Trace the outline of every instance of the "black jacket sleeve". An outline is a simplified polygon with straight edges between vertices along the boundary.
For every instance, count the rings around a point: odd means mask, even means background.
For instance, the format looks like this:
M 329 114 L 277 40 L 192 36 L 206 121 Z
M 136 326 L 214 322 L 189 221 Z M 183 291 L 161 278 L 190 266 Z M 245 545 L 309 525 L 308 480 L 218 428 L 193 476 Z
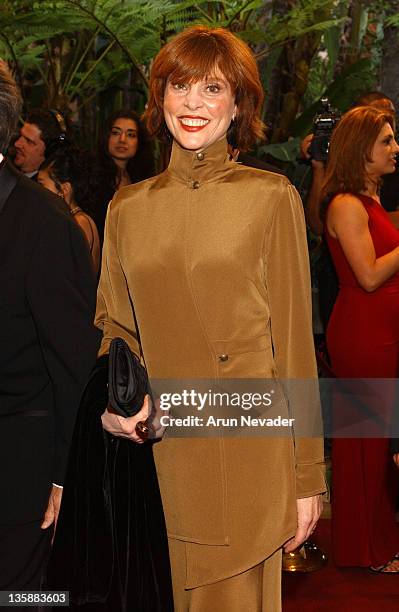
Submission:
M 26 280 L 26 293 L 43 360 L 53 392 L 53 405 L 55 452 L 53 476 L 53 482 L 59 484 L 63 483 L 71 438 L 80 397 L 90 371 L 94 364 L 101 335 L 93 325 L 96 285 L 87 245 L 79 227 L 65 215 L 60 213 L 51 218 L 42 228 L 30 262 Z

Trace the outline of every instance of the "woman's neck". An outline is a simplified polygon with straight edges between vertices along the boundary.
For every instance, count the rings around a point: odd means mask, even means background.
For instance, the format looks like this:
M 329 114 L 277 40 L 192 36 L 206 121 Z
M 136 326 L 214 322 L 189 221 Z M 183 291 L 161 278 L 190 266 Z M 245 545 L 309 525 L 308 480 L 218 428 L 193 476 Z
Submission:
M 116 187 L 119 188 L 123 186 L 127 185 L 131 183 L 131 180 L 129 175 L 126 169 L 126 163 L 124 168 L 118 167 L 117 175 L 116 179 Z
M 365 189 L 361 192 L 363 194 L 373 198 L 379 200 L 379 193 L 380 177 L 368 177 L 367 176 Z
M 119 171 L 122 172 L 126 171 L 127 164 L 128 160 L 124 159 L 119 159 L 112 157 L 114 158 L 112 158 Z

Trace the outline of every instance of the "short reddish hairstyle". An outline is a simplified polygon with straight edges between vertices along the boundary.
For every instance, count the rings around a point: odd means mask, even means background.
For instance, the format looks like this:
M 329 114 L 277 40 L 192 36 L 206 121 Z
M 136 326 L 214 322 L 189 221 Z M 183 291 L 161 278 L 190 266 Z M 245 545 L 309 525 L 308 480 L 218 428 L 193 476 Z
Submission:
M 388 123 L 394 130 L 393 113 L 369 106 L 360 106 L 352 109 L 342 116 L 332 135 L 325 178 L 322 191 L 322 199 L 339 192 L 359 193 L 366 189 L 366 182 L 367 176 L 365 164 L 371 161 L 373 146 L 383 126 Z
M 250 148 L 257 138 L 263 138 L 265 128 L 260 118 L 260 114 L 264 95 L 255 58 L 246 43 L 227 30 L 220 28 L 213 29 L 203 26 L 195 26 L 187 29 L 176 36 L 162 48 L 154 60 L 151 72 L 149 88 L 149 98 L 145 115 L 148 130 L 152 136 L 164 137 L 169 134 L 164 120 L 163 101 L 167 80 L 171 79 L 176 82 L 194 83 L 214 75 L 217 68 L 229 82 L 237 107 L 236 119 L 228 132 L 234 131 L 233 138 L 237 147 L 244 151 Z

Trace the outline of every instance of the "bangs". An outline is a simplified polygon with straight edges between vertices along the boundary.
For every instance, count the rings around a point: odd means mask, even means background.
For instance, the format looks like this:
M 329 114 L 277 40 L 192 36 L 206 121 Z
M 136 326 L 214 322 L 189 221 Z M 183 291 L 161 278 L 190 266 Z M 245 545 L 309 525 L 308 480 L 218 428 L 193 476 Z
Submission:
M 161 72 L 158 76 L 171 82 L 192 84 L 207 79 L 213 79 L 217 80 L 223 77 L 229 84 L 234 94 L 241 84 L 241 79 L 239 71 L 236 66 L 235 62 L 231 59 L 232 55 L 231 51 L 226 44 L 209 36 L 205 35 L 181 41 L 180 48 L 173 51 L 163 63 Z

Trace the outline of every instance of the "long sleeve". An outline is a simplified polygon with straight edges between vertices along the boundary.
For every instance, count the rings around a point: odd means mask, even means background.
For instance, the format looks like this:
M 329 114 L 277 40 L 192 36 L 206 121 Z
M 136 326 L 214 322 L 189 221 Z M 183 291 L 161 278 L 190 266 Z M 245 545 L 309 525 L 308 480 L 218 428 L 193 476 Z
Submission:
M 289 395 L 290 411 L 299 423 L 300 434 L 295 436 L 296 480 L 297 498 L 307 497 L 325 491 L 323 444 L 321 433 L 321 420 L 311 319 L 310 279 L 304 218 L 302 203 L 295 189 L 287 185 L 283 190 L 281 199 L 277 204 L 267 242 L 265 257 L 266 282 L 269 299 L 272 338 L 277 375 L 282 381 L 287 381 L 292 391 Z
M 114 337 L 121 337 L 128 343 L 132 351 L 138 355 L 140 353 L 131 299 L 125 275 L 122 268 L 118 252 L 117 242 L 119 214 L 119 209 L 117 196 L 115 196 L 108 209 L 105 228 L 101 273 L 97 295 L 97 305 L 95 323 L 103 332 L 103 337 L 99 353 L 101 355 L 108 353 L 110 343 Z
M 94 365 L 100 336 L 93 323 L 95 303 L 95 280 L 86 243 L 79 228 L 62 214 L 58 214 L 44 225 L 30 261 L 26 281 L 26 294 L 42 357 L 52 387 L 55 441 L 55 456 L 53 474 L 53 481 L 58 484 L 62 484 L 65 472 L 70 443 L 81 394 L 91 369 Z

